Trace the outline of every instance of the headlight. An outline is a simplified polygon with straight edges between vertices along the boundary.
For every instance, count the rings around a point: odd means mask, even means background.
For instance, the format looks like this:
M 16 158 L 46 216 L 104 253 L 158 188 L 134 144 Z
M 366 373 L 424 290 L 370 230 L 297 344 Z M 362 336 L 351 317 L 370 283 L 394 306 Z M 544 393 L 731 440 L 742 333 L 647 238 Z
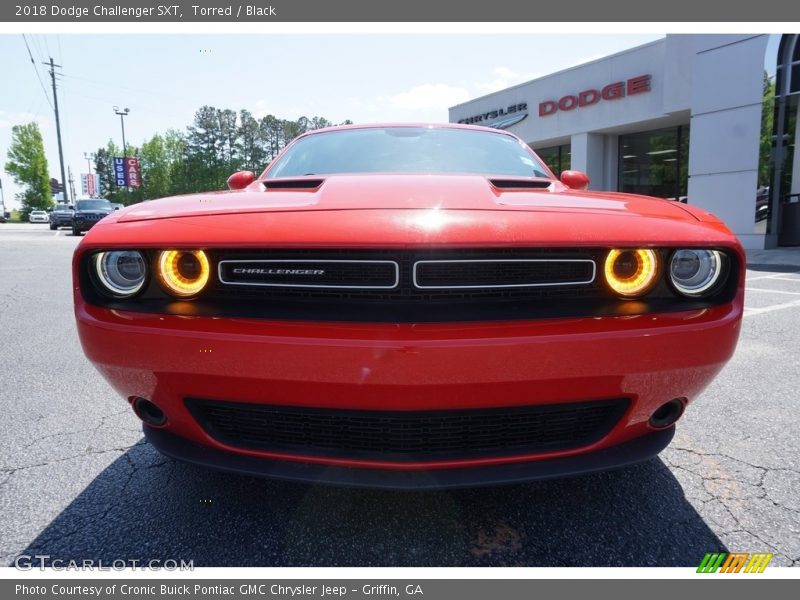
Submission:
M 209 278 L 209 262 L 205 253 L 201 250 L 190 251 L 186 250 L 167 250 L 159 253 L 157 261 L 158 267 L 158 278 L 165 290 L 172 295 L 183 298 L 191 297 L 200 293 L 207 283 Z
M 646 249 L 612 249 L 606 258 L 604 271 L 606 281 L 613 292 L 620 296 L 627 298 L 639 297 L 650 291 L 657 281 L 659 273 L 659 256 L 654 250 Z
M 93 256 L 95 271 L 98 279 L 107 292 L 118 297 L 127 297 L 132 296 L 141 290 L 146 280 L 147 268 L 144 258 L 140 252 L 127 250 L 125 251 L 113 251 L 101 252 Z
M 673 253 L 670 263 L 670 278 L 673 285 L 681 294 L 694 297 L 702 295 L 711 290 L 718 281 L 722 270 L 722 256 L 718 251 L 702 249 L 679 249 Z

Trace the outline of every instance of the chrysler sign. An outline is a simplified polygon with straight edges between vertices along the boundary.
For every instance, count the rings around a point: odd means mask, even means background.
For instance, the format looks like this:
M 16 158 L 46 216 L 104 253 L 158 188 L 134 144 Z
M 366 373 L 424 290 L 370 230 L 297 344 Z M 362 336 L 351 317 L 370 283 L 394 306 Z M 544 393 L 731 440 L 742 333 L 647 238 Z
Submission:
M 519 122 L 527 116 L 527 103 L 520 103 L 511 105 L 507 107 L 489 111 L 459 120 L 458 123 L 463 124 L 484 124 L 490 127 L 494 127 L 501 128 L 509 126 L 514 123 Z
M 549 100 L 540 102 L 538 112 L 540 117 L 545 117 L 554 114 L 559 111 L 565 112 L 594 105 L 602 101 L 610 101 L 651 91 L 651 74 L 631 78 L 625 81 L 620 81 L 608 84 L 600 89 L 591 88 L 571 95 L 566 95 L 557 100 Z

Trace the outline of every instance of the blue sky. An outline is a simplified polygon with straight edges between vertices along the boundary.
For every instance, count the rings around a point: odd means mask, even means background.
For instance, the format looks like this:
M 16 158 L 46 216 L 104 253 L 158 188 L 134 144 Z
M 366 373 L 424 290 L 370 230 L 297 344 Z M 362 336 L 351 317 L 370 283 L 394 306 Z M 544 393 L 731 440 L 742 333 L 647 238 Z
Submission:
M 12 126 L 36 120 L 42 128 L 51 176 L 60 178 L 49 74 L 41 63 L 51 56 L 63 66 L 59 97 L 65 158 L 76 178 L 88 169 L 84 153 L 94 151 L 111 139 L 121 146 L 120 124 L 112 106 L 131 108 L 125 123 L 127 142 L 138 145 L 158 131 L 189 126 L 196 109 L 205 104 L 238 110 L 245 107 L 259 117 L 270 113 L 282 118 L 322 116 L 336 122 L 350 119 L 356 122 L 393 121 L 447 121 L 447 107 L 503 88 L 657 39 L 659 35 L 430 34 L 338 35 L 319 34 L 209 35 L 188 34 L 148 35 L 26 34 L 36 66 L 32 65 L 22 35 L 0 34 L 0 166 L 5 166 Z M 19 206 L 12 196 L 19 191 L 8 174 L 0 168 L 7 208 Z

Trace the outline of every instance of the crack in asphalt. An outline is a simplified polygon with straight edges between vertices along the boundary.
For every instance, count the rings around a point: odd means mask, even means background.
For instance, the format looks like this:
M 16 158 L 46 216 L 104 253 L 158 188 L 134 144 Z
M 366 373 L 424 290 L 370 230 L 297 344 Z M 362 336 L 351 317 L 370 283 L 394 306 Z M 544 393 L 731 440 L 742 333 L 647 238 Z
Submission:
M 37 542 L 38 546 L 43 547 L 60 542 L 82 531 L 88 521 L 93 520 L 101 521 L 106 519 L 110 512 L 118 507 L 122 504 L 129 486 L 135 474 L 140 470 L 150 468 L 137 466 L 126 451 L 122 456 L 126 461 L 130 469 L 125 482 L 115 496 L 115 501 L 103 509 L 88 513 L 81 521 L 80 525 L 68 531 L 55 536 L 39 539 Z M 140 444 L 135 444 L 133 447 Z
M 798 470 L 786 467 L 772 468 L 750 463 L 721 452 L 702 452 L 694 448 L 676 446 L 669 449 L 674 452 L 685 452 L 701 458 L 699 462 L 688 465 L 678 464 L 666 453 L 663 457 L 669 468 L 684 471 L 701 478 L 704 492 L 711 497 L 707 500 L 699 501 L 698 512 L 704 520 L 711 520 L 716 526 L 721 536 L 728 537 L 738 534 L 745 534 L 750 536 L 791 565 L 796 565 L 800 558 L 794 559 L 780 551 L 778 547 L 744 525 L 736 514 L 736 508 L 741 508 L 741 504 L 736 505 L 735 500 L 764 499 L 780 510 L 795 514 L 800 514 L 800 510 L 782 505 L 770 496 L 769 492 L 764 486 L 768 474 L 778 471 L 800 473 Z M 756 471 L 757 477 L 755 483 L 745 480 L 746 478 L 724 471 L 718 475 L 711 475 L 706 472 L 706 465 L 703 460 L 709 458 L 720 458 L 744 465 Z M 706 483 L 715 481 L 731 482 L 740 485 L 741 497 L 726 497 L 720 493 L 724 490 L 710 488 Z M 708 504 L 717 501 L 734 523 L 733 527 L 722 524 L 705 509 Z M 757 491 L 754 493 L 748 492 L 747 487 Z M 718 469 L 723 469 L 722 465 L 717 465 Z
M 64 436 L 74 435 L 88 432 L 93 431 L 97 428 L 88 428 L 86 429 L 82 429 L 71 431 L 61 432 L 50 434 L 35 438 L 34 440 L 22 446 L 22 449 L 27 449 L 45 440 L 57 437 Z
M 129 413 L 129 407 L 124 409 L 107 415 L 102 416 L 99 424 L 93 430 L 87 441 L 87 449 L 91 449 L 91 443 L 97 434 L 100 429 L 106 424 L 106 420 L 120 415 Z
M 800 514 L 800 510 L 782 505 L 770 496 L 769 491 L 764 486 L 767 475 L 779 471 L 784 471 L 800 475 L 800 470 L 784 467 L 771 468 L 753 464 L 723 453 L 704 453 L 694 449 L 682 447 L 676 447 L 669 450 L 687 452 L 702 457 L 721 457 L 742 464 L 759 471 L 758 481 L 754 484 L 731 475 L 726 477 L 720 476 L 710 476 L 699 470 L 692 469 L 688 466 L 676 464 L 668 456 L 664 456 L 665 461 L 673 468 L 684 470 L 698 476 L 703 480 L 704 490 L 713 497 L 723 502 L 728 498 L 722 497 L 705 486 L 706 481 L 732 481 L 752 487 L 760 489 L 761 494 L 750 497 L 765 499 L 773 503 L 773 505 L 787 511 Z
M 0 471 L 8 473 L 12 475 L 18 472 L 41 467 L 90 456 L 100 455 L 113 452 L 124 453 L 137 446 L 147 443 L 143 440 L 129 446 L 118 447 L 95 451 L 87 451 L 83 453 L 60 458 L 50 461 L 19 467 L 0 467 Z

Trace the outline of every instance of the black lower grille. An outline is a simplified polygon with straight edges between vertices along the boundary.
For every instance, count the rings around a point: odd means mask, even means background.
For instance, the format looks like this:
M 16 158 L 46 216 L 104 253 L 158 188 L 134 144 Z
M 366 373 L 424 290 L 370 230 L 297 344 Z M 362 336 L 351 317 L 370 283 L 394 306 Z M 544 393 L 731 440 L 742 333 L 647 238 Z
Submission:
M 619 420 L 628 405 L 627 399 L 493 409 L 407 412 L 321 409 L 186 399 L 187 405 L 202 428 L 213 438 L 224 444 L 238 448 L 314 456 L 395 461 L 400 462 L 516 455 L 582 447 L 603 438 Z
M 595 261 L 588 259 L 583 260 L 577 259 L 482 259 L 478 260 L 443 260 L 421 261 L 415 263 L 413 277 L 415 287 L 423 289 L 469 289 L 531 287 L 538 287 L 564 285 L 587 285 L 593 282 L 595 275 Z

